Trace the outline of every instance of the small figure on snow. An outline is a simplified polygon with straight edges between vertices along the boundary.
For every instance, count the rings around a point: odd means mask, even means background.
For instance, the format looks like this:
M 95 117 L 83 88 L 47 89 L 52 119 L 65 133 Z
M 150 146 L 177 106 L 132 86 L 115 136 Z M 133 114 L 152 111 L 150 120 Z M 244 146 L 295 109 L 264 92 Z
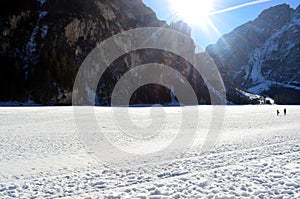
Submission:
M 285 116 L 287 112 L 286 109 L 287 108 L 284 108 L 284 114 Z
M 277 115 L 278 117 L 280 113 L 278 109 L 277 110 Z

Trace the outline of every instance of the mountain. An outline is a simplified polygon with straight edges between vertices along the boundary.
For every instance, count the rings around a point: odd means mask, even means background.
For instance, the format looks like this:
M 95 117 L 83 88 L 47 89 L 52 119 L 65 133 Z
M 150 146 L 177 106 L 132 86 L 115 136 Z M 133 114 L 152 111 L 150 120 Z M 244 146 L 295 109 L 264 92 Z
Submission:
M 76 75 L 82 62 L 96 45 L 116 34 L 139 27 L 162 27 L 179 31 L 190 37 L 190 28 L 183 22 L 176 22 L 170 25 L 157 19 L 155 13 L 140 0 L 121 1 L 117 0 L 4 0 L 0 2 L 0 64 L 0 101 L 51 105 L 64 104 L 71 104 L 72 91 Z M 282 4 L 263 11 L 255 20 L 246 23 L 220 38 L 216 44 L 208 46 L 205 52 L 195 55 L 195 46 L 192 40 L 189 44 L 182 47 L 186 56 L 193 56 L 202 64 L 215 62 L 225 83 L 227 99 L 230 103 L 238 104 L 253 103 L 253 97 L 249 100 L 245 100 L 245 96 L 258 96 L 255 101 L 260 101 L 265 97 L 270 97 L 280 104 L 300 104 L 300 7 L 293 9 L 286 4 Z M 97 105 L 110 105 L 114 87 L 121 77 L 135 66 L 150 63 L 154 63 L 167 65 L 180 72 L 193 88 L 200 104 L 210 104 L 210 94 L 207 87 L 210 87 L 188 61 L 171 52 L 157 49 L 141 49 L 123 55 L 114 61 L 102 76 L 98 84 L 95 100 Z M 130 104 L 173 104 L 178 102 L 173 90 L 157 84 L 149 84 L 141 87 L 134 92 L 130 100 Z M 173 81 L 175 76 L 169 75 L 159 77 L 169 82 Z M 211 89 L 218 95 L 216 89 Z M 88 85 L 86 89 L 89 92 Z
M 206 50 L 216 63 L 222 75 L 227 91 L 227 96 L 228 100 L 238 104 L 241 101 L 237 89 L 243 90 L 255 94 L 272 97 L 276 103 L 283 104 L 300 104 L 300 5 L 295 9 L 290 8 L 287 4 L 277 5 L 264 11 L 254 20 L 246 23 L 235 29 L 231 32 L 221 37 L 216 44 L 208 46 Z
M 170 26 L 156 18 L 156 14 L 139 0 L 122 1 L 117 0 L 4 0 L 0 4 L 1 9 L 0 22 L 1 26 L 0 31 L 0 60 L 1 64 L 0 71 L 0 101 L 11 101 L 42 104 L 71 104 L 72 89 L 77 72 L 84 59 L 96 45 L 108 38 L 123 31 L 141 27 L 162 27 L 179 30 L 185 27 L 185 33 L 190 36 L 190 30 L 186 29 L 187 25 L 181 22 L 175 23 Z M 151 49 L 129 53 L 116 60 L 105 73 L 100 80 L 97 91 L 97 105 L 109 105 L 113 88 L 120 77 L 136 65 L 155 62 L 168 65 L 181 72 L 192 84 L 198 93 L 208 93 L 201 76 L 197 75 L 188 62 L 178 56 L 166 51 Z M 174 99 L 170 90 L 162 86 L 156 85 L 146 85 L 134 93 L 130 103 L 153 104 L 171 103 Z M 198 99 L 203 103 L 209 103 L 209 97 L 198 94 Z M 186 53 L 194 54 L 194 45 L 192 44 Z

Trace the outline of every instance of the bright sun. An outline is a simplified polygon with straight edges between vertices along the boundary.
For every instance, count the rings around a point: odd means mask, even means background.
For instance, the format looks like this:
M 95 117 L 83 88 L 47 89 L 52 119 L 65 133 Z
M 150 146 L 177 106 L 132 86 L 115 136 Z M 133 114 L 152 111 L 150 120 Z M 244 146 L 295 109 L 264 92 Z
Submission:
M 200 25 L 206 22 L 213 8 L 213 0 L 169 0 L 170 5 L 172 10 L 175 14 L 178 17 L 184 21 L 190 24 Z

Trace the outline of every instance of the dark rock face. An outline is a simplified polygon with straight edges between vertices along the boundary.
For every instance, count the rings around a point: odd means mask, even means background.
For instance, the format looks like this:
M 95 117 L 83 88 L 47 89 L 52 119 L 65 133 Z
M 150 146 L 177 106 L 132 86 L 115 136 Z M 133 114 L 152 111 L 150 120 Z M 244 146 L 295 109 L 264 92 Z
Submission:
M 177 71 L 187 80 L 194 90 L 198 98 L 198 102 L 202 104 L 210 104 L 210 99 L 209 94 L 206 85 L 197 70 L 189 63 L 181 57 L 170 52 L 160 50 L 156 49 L 142 49 L 125 55 L 114 61 L 110 67 L 106 71 L 103 75 L 99 82 L 97 92 L 98 93 L 97 98 L 101 100 L 98 104 L 105 105 L 109 105 L 111 96 L 115 85 L 124 74 L 134 67 L 140 65 L 151 63 L 155 63 L 169 66 Z M 133 93 L 132 98 L 131 96 L 130 104 L 170 104 L 172 101 L 171 90 L 157 84 L 152 84 L 143 86 Z M 177 81 L 181 81 L 179 77 L 175 77 L 172 75 L 166 75 L 158 74 L 154 72 L 154 74 L 148 74 L 158 76 L 166 82 L 172 81 L 172 79 L 177 78 Z M 138 85 L 141 85 L 138 80 L 134 82 Z M 191 55 L 195 54 L 193 52 Z M 138 77 L 135 79 L 139 79 Z
M 141 0 L 122 1 L 116 0 L 4 0 L 0 2 L 0 64 L 0 101 L 9 101 L 26 102 L 42 104 L 71 104 L 72 89 L 77 72 L 84 59 L 97 44 L 114 35 L 126 30 L 141 27 L 163 27 L 178 30 L 190 37 L 190 28 L 183 22 L 174 23 L 169 26 L 164 22 L 157 19 L 155 13 L 144 5 Z M 236 91 L 240 90 L 264 96 L 269 96 L 275 99 L 276 103 L 295 104 L 300 104 L 300 6 L 295 10 L 284 4 L 263 11 L 254 21 L 248 22 L 225 35 L 214 45 L 207 46 L 206 52 L 212 57 L 210 59 L 205 53 L 195 54 L 194 44 L 189 45 L 186 49 L 186 56 L 195 56 L 196 60 L 205 61 L 214 61 L 221 73 L 227 90 L 227 100 L 237 104 L 245 102 Z M 210 104 L 210 98 L 206 83 L 190 63 L 177 55 L 165 51 L 152 49 L 145 49 L 128 53 L 115 60 L 105 72 L 98 85 L 96 96 L 96 102 L 100 105 L 110 105 L 112 92 L 119 79 L 127 72 L 135 66 L 150 63 L 155 63 L 167 65 L 175 69 L 185 77 L 194 89 L 200 104 Z M 143 86 L 134 92 L 130 100 L 130 104 L 166 104 L 174 102 L 174 97 L 169 89 L 159 85 L 153 84 Z M 166 76 L 161 78 L 175 78 Z
M 97 44 L 106 39 L 125 30 L 141 27 L 162 27 L 173 28 L 178 26 L 170 27 L 164 22 L 157 19 L 155 13 L 143 4 L 141 0 L 124 1 L 114 0 L 21 0 L 1 0 L 0 33 L 0 60 L 1 64 L 0 73 L 0 101 L 10 101 L 29 102 L 43 104 L 70 104 L 73 85 L 78 69 L 87 55 Z M 183 74 L 193 85 L 196 91 L 203 94 L 197 98 L 203 103 L 209 103 L 209 99 L 206 94 L 207 90 L 200 76 L 196 74 L 189 63 L 175 55 L 163 51 L 146 50 L 127 54 L 115 61 L 98 84 L 97 103 L 103 105 L 109 105 L 113 87 L 122 74 L 126 73 L 133 65 L 133 57 L 135 65 L 156 62 L 171 66 Z M 144 103 L 148 104 L 157 103 L 171 103 L 170 90 L 158 85 L 148 85 L 138 90 L 132 98 L 131 103 Z M 193 47 L 186 52 L 194 54 Z
M 299 68 L 300 60 L 300 20 L 299 16 L 300 8 L 293 10 L 287 4 L 282 4 L 263 11 L 254 21 L 251 21 L 237 28 L 230 33 L 222 37 L 215 45 L 211 45 L 207 47 L 207 51 L 214 59 L 220 70 L 227 88 L 227 98 L 231 101 L 239 103 L 240 99 L 237 97 L 236 88 L 257 94 L 268 95 L 275 99 L 276 103 L 295 104 L 300 104 L 300 72 Z

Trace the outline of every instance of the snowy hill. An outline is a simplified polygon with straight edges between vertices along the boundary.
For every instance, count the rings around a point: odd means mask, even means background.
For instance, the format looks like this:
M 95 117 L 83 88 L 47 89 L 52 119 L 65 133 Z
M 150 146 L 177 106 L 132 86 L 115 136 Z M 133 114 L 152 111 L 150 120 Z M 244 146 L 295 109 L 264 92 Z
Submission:
M 234 88 L 246 90 L 252 93 L 259 94 L 268 95 L 274 98 L 277 103 L 300 103 L 300 10 L 300 6 L 295 10 L 291 8 L 286 4 L 282 4 L 263 11 L 254 21 L 251 21 L 237 28 L 228 34 L 224 35 L 215 45 L 211 45 L 207 47 L 207 51 L 214 59 L 221 71 L 229 92 L 229 98 L 234 98 Z M 230 94 L 230 88 L 233 91 Z

